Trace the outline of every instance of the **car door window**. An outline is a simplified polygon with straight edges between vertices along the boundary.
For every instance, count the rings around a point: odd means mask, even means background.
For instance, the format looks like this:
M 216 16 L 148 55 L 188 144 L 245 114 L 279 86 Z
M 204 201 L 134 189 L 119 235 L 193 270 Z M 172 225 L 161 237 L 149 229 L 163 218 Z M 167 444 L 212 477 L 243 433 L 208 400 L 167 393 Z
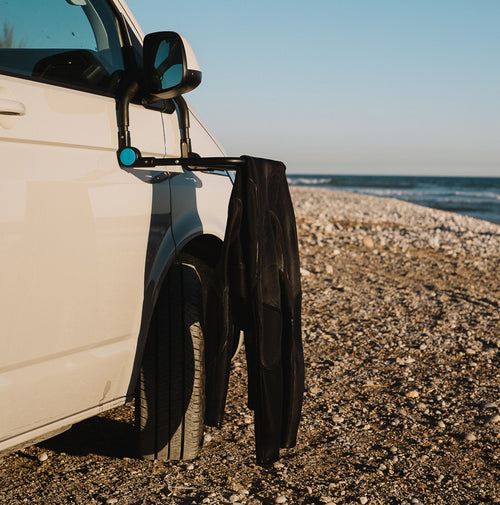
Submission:
M 124 71 L 124 66 L 119 33 L 115 15 L 105 0 L 0 0 L 0 72 L 7 73 L 47 82 L 105 94 L 114 94 L 118 86 Z

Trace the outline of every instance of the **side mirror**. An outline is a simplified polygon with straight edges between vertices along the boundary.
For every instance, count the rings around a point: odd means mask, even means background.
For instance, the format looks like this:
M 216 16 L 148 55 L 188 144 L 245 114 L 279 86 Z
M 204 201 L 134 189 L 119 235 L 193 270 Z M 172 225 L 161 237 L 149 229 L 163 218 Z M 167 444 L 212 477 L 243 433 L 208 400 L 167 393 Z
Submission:
M 146 91 L 158 99 L 174 98 L 190 91 L 198 86 L 201 82 L 201 72 L 195 55 L 189 43 L 180 34 L 173 32 L 157 32 L 146 35 L 143 46 L 144 75 Z

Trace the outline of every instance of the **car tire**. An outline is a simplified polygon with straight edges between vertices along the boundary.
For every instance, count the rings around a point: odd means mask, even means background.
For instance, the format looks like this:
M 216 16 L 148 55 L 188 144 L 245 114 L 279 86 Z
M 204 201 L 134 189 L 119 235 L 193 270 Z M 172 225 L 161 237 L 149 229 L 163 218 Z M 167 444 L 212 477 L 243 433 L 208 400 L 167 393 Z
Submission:
M 145 348 L 135 399 L 136 428 L 138 432 L 140 455 L 146 459 L 173 460 L 191 459 L 197 456 L 202 443 L 205 408 L 205 367 L 203 321 L 203 288 L 196 266 L 186 263 L 176 263 L 171 268 L 157 302 Z

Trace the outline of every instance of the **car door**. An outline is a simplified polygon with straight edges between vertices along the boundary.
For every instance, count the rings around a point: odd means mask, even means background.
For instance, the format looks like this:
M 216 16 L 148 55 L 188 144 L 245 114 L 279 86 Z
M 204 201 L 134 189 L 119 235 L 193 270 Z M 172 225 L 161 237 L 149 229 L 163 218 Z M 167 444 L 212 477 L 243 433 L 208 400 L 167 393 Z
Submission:
M 122 44 L 115 13 L 105 0 L 0 0 L 0 22 L 5 28 L 0 41 L 0 253 L 0 385 L 0 442 L 54 423 L 71 421 L 74 416 L 116 401 L 125 395 L 133 363 L 142 310 L 145 260 L 151 216 L 152 187 L 137 177 L 120 169 L 116 156 L 117 142 L 116 97 L 125 73 Z M 161 113 L 133 104 L 130 111 L 131 132 L 145 154 L 163 157 L 165 150 Z

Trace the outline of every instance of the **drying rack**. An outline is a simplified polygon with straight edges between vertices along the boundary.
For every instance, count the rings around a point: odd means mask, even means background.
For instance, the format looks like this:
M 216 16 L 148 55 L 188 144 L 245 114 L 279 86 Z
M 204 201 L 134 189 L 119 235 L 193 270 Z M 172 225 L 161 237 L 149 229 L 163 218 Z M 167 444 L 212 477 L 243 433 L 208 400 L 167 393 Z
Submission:
M 189 110 L 186 102 L 182 96 L 172 98 L 177 110 L 180 130 L 180 147 L 181 157 L 166 158 L 150 157 L 144 157 L 138 149 L 132 146 L 129 129 L 129 107 L 130 101 L 135 95 L 139 88 L 137 83 L 133 82 L 126 91 L 118 105 L 118 142 L 119 148 L 117 153 L 119 162 L 122 168 L 129 171 L 137 168 L 174 167 L 181 167 L 185 170 L 194 171 L 236 170 L 247 163 L 242 157 L 202 157 L 192 152 L 189 131 L 190 124 L 189 119 Z M 146 182 L 157 183 L 171 177 L 176 173 L 165 171 L 146 180 Z

